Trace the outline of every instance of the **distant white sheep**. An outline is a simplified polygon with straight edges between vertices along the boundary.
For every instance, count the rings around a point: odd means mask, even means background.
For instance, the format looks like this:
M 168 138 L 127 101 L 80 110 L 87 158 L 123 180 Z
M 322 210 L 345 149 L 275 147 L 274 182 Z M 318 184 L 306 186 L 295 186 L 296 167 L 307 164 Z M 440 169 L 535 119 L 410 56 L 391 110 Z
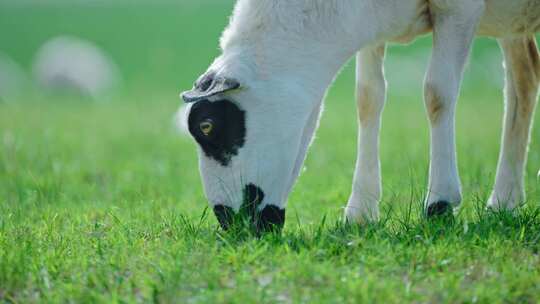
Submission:
M 52 39 L 46 42 L 37 53 L 33 70 L 36 80 L 41 87 L 49 91 L 73 91 L 96 99 L 107 95 L 120 84 L 120 75 L 119 70 L 116 65 L 106 52 L 91 42 L 75 37 L 61 36 Z

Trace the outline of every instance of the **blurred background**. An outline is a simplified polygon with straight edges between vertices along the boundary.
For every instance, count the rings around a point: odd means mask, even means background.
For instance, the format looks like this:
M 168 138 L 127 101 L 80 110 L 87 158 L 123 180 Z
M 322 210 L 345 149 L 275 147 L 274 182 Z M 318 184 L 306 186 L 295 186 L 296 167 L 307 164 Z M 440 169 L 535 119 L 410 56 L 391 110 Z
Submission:
M 114 93 L 128 93 L 133 94 L 151 92 L 174 96 L 183 88 L 190 87 L 194 77 L 218 54 L 217 41 L 220 32 L 227 22 L 233 1 L 191 1 L 187 0 L 173 1 L 160 0 L 154 1 L 130 1 L 114 0 L 110 1 L 84 0 L 67 1 L 57 0 L 36 1 L 28 0 L 1 0 L 0 5 L 0 52 L 4 60 L 8 59 L 21 70 L 23 76 L 29 81 L 25 89 L 37 89 L 35 80 L 39 52 L 52 39 L 66 36 L 83 40 L 97 48 L 117 65 L 122 82 L 120 87 L 116 87 Z
M 181 102 L 178 96 L 181 91 L 190 89 L 193 83 L 219 53 L 218 39 L 230 16 L 235 1 L 229 0 L 0 0 L 0 134 L 1 138 L 0 195 L 8 205 L 30 203 L 40 205 L 54 204 L 77 208 L 85 205 L 132 205 L 138 202 L 154 202 L 137 208 L 176 208 L 191 214 L 199 214 L 206 206 L 198 175 L 195 147 L 190 138 L 175 131 L 173 117 Z M 431 49 L 430 36 L 418 39 L 410 45 L 391 45 L 388 52 L 386 72 L 390 90 L 382 134 L 382 156 L 386 198 L 388 202 L 422 201 L 428 163 L 428 126 L 422 99 L 422 80 Z M 502 97 L 503 75 L 500 52 L 494 39 L 479 38 L 476 42 L 470 63 L 467 70 L 458 111 L 458 148 L 460 155 L 460 167 L 468 200 L 485 200 L 491 186 L 496 166 L 503 106 Z M 304 221 L 318 220 L 323 210 L 339 215 L 348 197 L 356 152 L 356 124 L 354 94 L 354 62 L 347 63 L 329 92 L 321 128 L 306 164 L 306 170 L 291 198 Z M 528 184 L 532 188 L 540 161 L 538 143 L 532 142 Z

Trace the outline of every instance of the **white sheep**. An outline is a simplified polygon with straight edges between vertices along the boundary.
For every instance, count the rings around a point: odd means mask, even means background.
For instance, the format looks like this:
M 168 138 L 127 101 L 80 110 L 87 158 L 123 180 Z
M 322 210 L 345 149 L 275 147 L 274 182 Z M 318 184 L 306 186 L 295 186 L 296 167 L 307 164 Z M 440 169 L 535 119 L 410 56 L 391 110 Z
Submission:
M 386 42 L 407 42 L 424 33 L 433 32 L 433 50 L 425 81 L 425 104 L 431 127 L 431 157 L 425 209 L 428 217 L 449 213 L 460 204 L 462 196 L 455 149 L 455 109 L 465 64 L 475 35 L 486 35 L 497 38 L 504 54 L 506 71 L 506 110 L 502 147 L 494 189 L 487 204 L 491 208 L 512 210 L 525 201 L 523 176 L 532 119 L 537 97 L 540 62 L 534 34 L 540 26 L 540 2 L 528 0 L 296 0 L 285 1 L 264 0 L 238 0 L 232 19 L 221 40 L 222 53 L 190 91 L 182 94 L 184 100 L 192 105 L 188 120 L 189 130 L 199 144 L 201 173 L 207 197 L 223 227 L 227 227 L 234 212 L 247 208 L 254 224 L 259 228 L 283 225 L 287 197 L 300 171 L 319 119 L 324 95 L 339 69 L 351 56 L 357 53 L 357 98 L 359 118 L 358 154 L 352 192 L 345 210 L 346 219 L 352 222 L 376 221 L 379 216 L 378 204 L 382 194 L 379 154 L 379 132 L 386 93 L 386 83 L 383 70 Z
M 36 80 L 41 87 L 49 91 L 72 91 L 96 99 L 98 99 L 111 93 L 113 89 L 117 88 L 120 82 L 119 70 L 114 62 L 106 52 L 93 43 L 76 37 L 66 36 L 59 36 L 49 40 L 41 47 L 36 56 L 33 70 Z

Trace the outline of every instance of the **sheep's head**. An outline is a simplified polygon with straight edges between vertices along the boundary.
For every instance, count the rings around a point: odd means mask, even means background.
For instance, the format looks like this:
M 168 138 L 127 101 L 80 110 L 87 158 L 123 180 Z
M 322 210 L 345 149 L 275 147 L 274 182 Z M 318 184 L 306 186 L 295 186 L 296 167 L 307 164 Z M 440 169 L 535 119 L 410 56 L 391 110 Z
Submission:
M 314 108 L 302 100 L 294 86 L 282 80 L 260 79 L 242 80 L 211 69 L 195 83 L 193 89 L 180 95 L 190 106 L 188 113 L 188 127 L 199 148 L 199 166 L 207 198 L 216 215 L 219 222 L 224 229 L 229 229 L 236 220 L 247 222 L 258 231 L 281 230 L 285 220 L 285 208 L 287 197 L 298 175 L 319 116 L 319 107 Z

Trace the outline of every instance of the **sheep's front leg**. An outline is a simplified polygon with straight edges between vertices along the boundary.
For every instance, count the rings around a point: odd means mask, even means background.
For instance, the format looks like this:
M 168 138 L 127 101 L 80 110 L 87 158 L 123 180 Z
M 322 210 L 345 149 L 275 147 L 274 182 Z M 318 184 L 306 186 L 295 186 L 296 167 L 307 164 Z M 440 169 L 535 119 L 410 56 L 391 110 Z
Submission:
M 525 201 L 524 179 L 524 171 L 527 158 L 527 152 L 533 116 L 538 94 L 540 71 L 540 60 L 535 37 L 526 37 L 508 38 L 499 40 L 505 59 L 506 83 L 505 93 L 506 97 L 506 107 L 500 157 L 494 189 L 488 201 L 488 207 L 495 210 L 513 210 Z
M 357 223 L 377 221 L 379 216 L 378 204 L 381 196 L 381 181 L 379 151 L 379 133 L 382 113 L 386 92 L 386 83 L 383 70 L 383 64 L 385 53 L 385 45 L 363 49 L 357 56 L 357 96 L 359 127 L 357 159 L 352 190 L 345 212 L 347 221 Z
M 444 0 L 433 0 L 430 5 L 433 24 L 433 52 L 425 82 L 425 102 L 431 128 L 431 138 L 429 180 L 428 190 L 425 205 L 427 216 L 431 217 L 450 213 L 461 203 L 461 188 L 457 165 L 455 145 L 455 110 L 464 68 L 472 43 L 478 22 L 483 10 L 483 1 L 469 0 L 456 0 L 451 2 Z

